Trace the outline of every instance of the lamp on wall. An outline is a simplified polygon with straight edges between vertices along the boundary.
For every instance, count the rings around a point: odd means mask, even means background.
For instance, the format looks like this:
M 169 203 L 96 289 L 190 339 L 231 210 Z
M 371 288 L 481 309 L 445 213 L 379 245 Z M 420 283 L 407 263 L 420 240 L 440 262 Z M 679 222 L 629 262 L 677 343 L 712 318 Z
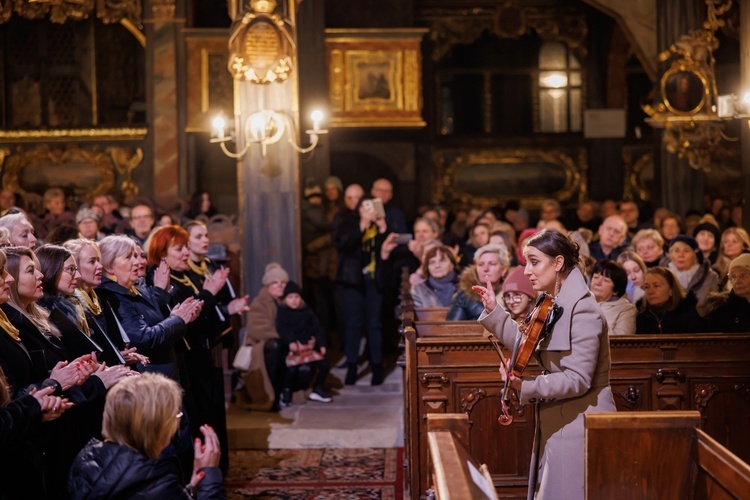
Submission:
M 319 136 L 327 134 L 328 130 L 321 128 L 324 113 L 320 110 L 314 110 L 311 114 L 313 127 L 304 132 L 309 136 L 310 144 L 305 147 L 298 145 L 296 138 L 296 128 L 295 123 L 291 116 L 285 112 L 280 112 L 266 109 L 255 112 L 247 117 L 239 132 L 244 134 L 244 147 L 239 151 L 233 152 L 228 149 L 226 142 L 235 141 L 239 131 L 232 130 L 227 133 L 227 124 L 225 119 L 220 115 L 214 118 L 212 125 L 211 143 L 218 143 L 226 155 L 232 158 L 239 159 L 243 158 L 253 144 L 259 144 L 261 149 L 261 156 L 266 157 L 267 146 L 278 143 L 286 133 L 289 144 L 298 152 L 304 154 L 313 151 L 319 142 Z

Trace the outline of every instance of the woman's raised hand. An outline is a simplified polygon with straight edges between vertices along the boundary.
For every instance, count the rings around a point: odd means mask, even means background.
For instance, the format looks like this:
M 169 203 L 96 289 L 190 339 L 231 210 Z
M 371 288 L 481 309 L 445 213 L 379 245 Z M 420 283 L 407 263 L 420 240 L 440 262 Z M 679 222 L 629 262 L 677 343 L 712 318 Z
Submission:
M 197 300 L 192 296 L 173 308 L 170 315 L 182 318 L 185 323 L 189 323 L 196 319 L 200 314 L 201 308 L 202 310 L 203 301 Z
M 381 246 L 381 260 L 388 260 L 392 251 L 399 245 L 394 241 L 397 235 L 396 233 L 390 233 L 383 242 Z
M 249 311 L 249 295 L 244 295 L 246 296 L 236 298 L 229 302 L 227 306 L 228 311 L 230 315 L 240 314 L 240 313 Z
M 166 259 L 162 259 L 157 268 L 155 269 L 153 278 L 154 286 L 164 289 L 164 290 L 168 290 L 170 285 L 170 269 L 167 263 Z
M 497 300 L 489 276 L 485 276 L 486 282 L 486 286 L 484 287 L 477 285 L 472 286 L 472 290 L 478 294 L 481 298 L 486 312 L 491 313 L 495 308 L 497 304 Z
M 218 269 L 210 276 L 206 277 L 203 284 L 203 289 L 209 292 L 213 295 L 215 295 L 225 286 L 230 270 L 228 269 Z
M 199 428 L 204 437 L 203 445 L 198 437 L 194 442 L 194 467 L 190 483 L 190 487 L 194 489 L 197 485 L 206 475 L 201 469 L 208 467 L 217 467 L 219 463 L 221 452 L 218 438 L 214 430 L 209 425 L 204 425 Z
M 60 415 L 73 406 L 73 403 L 64 398 L 53 395 L 54 387 L 48 387 L 40 390 L 34 389 L 28 393 L 37 400 L 41 408 L 43 422 L 51 421 L 57 419 Z

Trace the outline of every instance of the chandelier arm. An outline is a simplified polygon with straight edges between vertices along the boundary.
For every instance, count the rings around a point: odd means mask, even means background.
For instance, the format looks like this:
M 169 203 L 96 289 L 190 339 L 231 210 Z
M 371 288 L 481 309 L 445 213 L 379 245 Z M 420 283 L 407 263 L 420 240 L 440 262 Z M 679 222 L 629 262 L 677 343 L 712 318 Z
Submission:
M 319 137 L 317 134 L 310 134 L 311 144 L 307 147 L 304 148 L 297 145 L 294 141 L 291 135 L 288 136 L 288 140 L 291 146 L 299 153 L 304 154 L 310 152 L 318 145 Z
M 220 145 L 225 155 L 231 158 L 236 159 L 240 159 L 244 157 L 247 152 L 249 148 L 250 144 L 246 144 L 240 152 L 234 153 L 229 150 L 226 146 L 226 142 L 221 142 Z

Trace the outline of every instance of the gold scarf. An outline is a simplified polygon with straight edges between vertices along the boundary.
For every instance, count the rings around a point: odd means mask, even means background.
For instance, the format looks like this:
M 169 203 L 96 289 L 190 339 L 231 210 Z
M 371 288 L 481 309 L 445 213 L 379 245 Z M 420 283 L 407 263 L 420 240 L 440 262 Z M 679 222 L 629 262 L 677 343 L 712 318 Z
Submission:
M 170 277 L 179 283 L 192 288 L 196 296 L 200 293 L 198 289 L 194 283 L 190 280 L 188 276 L 184 275 L 181 277 L 179 277 L 174 274 L 170 273 Z
M 132 286 L 128 289 L 131 293 L 132 294 L 137 296 L 141 296 L 141 294 L 139 290 L 134 286 Z
M 79 289 L 75 290 L 75 296 L 79 301 L 86 311 L 90 312 L 95 316 L 99 316 L 102 312 L 101 306 L 99 302 L 98 297 L 94 291 L 92 290 L 89 292 Z
M 73 304 L 76 312 L 76 316 L 77 320 L 76 323 L 80 330 L 84 332 L 88 337 L 91 337 L 91 333 L 88 324 L 86 320 L 84 308 L 81 303 L 76 297 L 72 297 L 71 301 Z
M 210 276 L 211 274 L 207 266 L 207 262 L 205 258 L 201 258 L 200 263 L 195 263 L 192 259 L 188 259 L 188 265 L 191 271 L 197 274 L 205 276 Z
M 4 312 L 0 308 L 0 328 L 4 329 L 11 338 L 16 341 L 20 342 L 19 330 L 11 323 Z
M 362 237 L 362 247 L 365 254 L 369 253 L 370 261 L 364 269 L 367 271 L 370 277 L 374 277 L 376 266 L 375 243 L 375 239 L 378 234 L 378 230 L 377 225 L 373 224 L 367 228 Z

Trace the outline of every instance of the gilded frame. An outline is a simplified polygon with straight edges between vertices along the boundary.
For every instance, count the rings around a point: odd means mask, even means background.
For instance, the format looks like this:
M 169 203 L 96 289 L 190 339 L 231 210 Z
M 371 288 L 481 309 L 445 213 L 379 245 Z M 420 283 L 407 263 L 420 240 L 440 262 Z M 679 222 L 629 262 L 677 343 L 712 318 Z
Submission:
M 585 149 L 581 148 L 572 152 L 555 150 L 519 149 L 500 149 L 473 151 L 443 151 L 435 154 L 438 179 L 434 195 L 436 202 L 451 201 L 458 201 L 486 208 L 494 206 L 506 201 L 522 198 L 524 207 L 534 209 L 540 207 L 543 199 L 554 198 L 562 202 L 569 200 L 577 194 L 579 199 L 585 199 L 587 192 L 587 155 Z M 501 189 L 496 196 L 484 196 L 462 190 L 458 185 L 457 180 L 460 175 L 475 166 L 517 166 L 517 173 L 526 170 L 533 164 L 542 164 L 559 169 L 564 182 L 560 188 L 551 192 L 542 190 L 526 193 L 522 195 L 515 191 L 503 193 Z
M 427 29 L 328 29 L 326 33 L 326 56 L 328 71 L 330 122 L 330 127 L 422 127 L 426 125 L 422 117 L 421 38 L 427 33 Z
M 662 100 L 667 109 L 676 115 L 685 116 L 692 116 L 702 111 L 710 101 L 711 94 L 708 80 L 697 64 L 689 61 L 676 61 L 663 75 L 660 82 L 660 87 Z M 685 88 L 681 88 L 684 83 Z
M 186 127 L 186 132 L 210 132 L 213 117 L 223 112 L 224 116 L 233 116 L 233 98 L 234 89 L 232 77 L 227 68 L 227 60 L 229 53 L 227 42 L 228 36 L 228 31 L 223 29 L 203 30 L 185 29 L 186 57 L 187 112 Z

